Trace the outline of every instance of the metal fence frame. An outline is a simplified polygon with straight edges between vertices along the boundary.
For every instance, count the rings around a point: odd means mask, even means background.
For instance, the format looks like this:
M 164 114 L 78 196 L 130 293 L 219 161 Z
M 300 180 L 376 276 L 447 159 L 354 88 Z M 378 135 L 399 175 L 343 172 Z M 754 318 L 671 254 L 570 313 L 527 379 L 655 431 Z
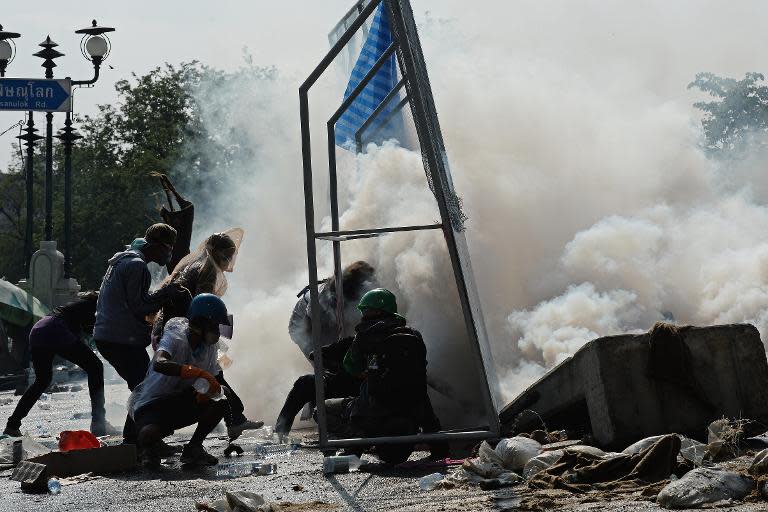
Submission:
M 474 282 L 459 204 L 454 191 L 425 64 L 409 0 L 373 0 L 361 10 L 359 15 L 299 88 L 307 247 L 315 381 L 318 425 L 321 448 L 401 443 L 416 443 L 457 440 L 466 441 L 498 437 L 501 432 L 493 392 L 497 389 L 493 364 L 479 299 Z M 324 367 L 320 337 L 320 315 L 316 240 L 332 241 L 336 290 L 342 290 L 341 242 L 391 233 L 441 228 L 447 245 L 471 349 L 482 380 L 482 398 L 488 424 L 475 429 L 414 435 L 348 439 L 328 439 L 323 373 Z M 436 199 L 442 223 L 416 226 L 402 226 L 343 231 L 339 227 L 336 161 L 335 123 L 379 69 L 395 53 L 402 79 L 355 135 L 357 148 L 361 147 L 363 134 L 404 86 L 408 92 L 394 109 L 395 113 L 409 103 L 416 127 L 428 181 Z M 387 10 L 393 35 L 393 42 L 360 83 L 342 103 L 326 124 L 329 166 L 331 225 L 331 232 L 316 232 L 308 96 L 310 90 L 354 35 L 383 1 Z M 337 320 L 343 325 L 343 293 L 337 297 Z M 377 128 L 387 123 L 386 117 Z

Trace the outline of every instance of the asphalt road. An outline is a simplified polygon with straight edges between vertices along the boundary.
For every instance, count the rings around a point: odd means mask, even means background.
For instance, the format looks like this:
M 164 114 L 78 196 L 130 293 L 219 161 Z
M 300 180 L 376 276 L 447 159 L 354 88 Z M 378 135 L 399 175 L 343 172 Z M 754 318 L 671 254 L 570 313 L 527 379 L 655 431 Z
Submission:
M 651 502 L 594 494 L 574 496 L 562 491 L 532 491 L 522 486 L 496 491 L 482 491 L 476 488 L 424 491 L 418 487 L 418 478 L 434 470 L 393 470 L 378 464 L 372 465 L 364 472 L 325 476 L 322 472 L 322 455 L 314 449 L 304 448 L 297 452 L 274 457 L 268 461 L 278 464 L 275 475 L 226 478 L 216 476 L 216 467 L 189 471 L 182 469 L 177 459 L 168 459 L 159 471 L 150 472 L 139 470 L 64 486 L 58 495 L 22 493 L 18 482 L 9 480 L 10 471 L 0 472 L 0 511 L 68 511 L 150 511 L 154 512 L 193 511 L 197 502 L 211 502 L 223 498 L 226 491 L 249 491 L 263 495 L 266 500 L 281 504 L 279 510 L 290 512 L 317 510 L 347 510 L 358 511 L 395 510 L 400 511 L 563 510 L 582 511 L 602 510 L 639 512 L 663 510 Z M 90 420 L 86 418 L 74 419 L 75 414 L 90 411 L 87 387 L 82 382 L 84 389 L 74 392 L 52 393 L 43 407 L 36 405 L 21 429 L 46 443 L 55 445 L 55 435 L 62 430 L 88 429 Z M 127 396 L 125 385 L 109 384 L 106 389 L 109 419 L 116 425 L 122 424 L 122 406 Z M 222 453 L 227 442 L 222 438 L 210 438 L 206 443 L 208 449 L 224 463 L 255 461 L 253 454 L 226 460 Z M 11 397 L 12 403 L 0 406 L 0 418 L 4 424 L 16 401 L 11 393 L 0 393 L 0 403 Z M 768 503 L 740 504 L 730 510 L 747 511 L 768 510 Z M 189 429 L 175 433 L 170 443 L 182 443 L 191 434 Z M 426 453 L 415 453 L 413 459 L 424 457 Z

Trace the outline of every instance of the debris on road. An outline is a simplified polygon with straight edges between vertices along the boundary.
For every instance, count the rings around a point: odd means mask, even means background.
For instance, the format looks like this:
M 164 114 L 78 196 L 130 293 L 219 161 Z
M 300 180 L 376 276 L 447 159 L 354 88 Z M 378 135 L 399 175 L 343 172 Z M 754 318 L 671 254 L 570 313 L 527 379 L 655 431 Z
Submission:
M 754 487 L 753 480 L 736 472 L 707 468 L 697 468 L 685 474 L 682 478 L 668 484 L 658 495 L 657 502 L 665 508 L 695 508 L 707 505 L 729 505 L 747 496 Z

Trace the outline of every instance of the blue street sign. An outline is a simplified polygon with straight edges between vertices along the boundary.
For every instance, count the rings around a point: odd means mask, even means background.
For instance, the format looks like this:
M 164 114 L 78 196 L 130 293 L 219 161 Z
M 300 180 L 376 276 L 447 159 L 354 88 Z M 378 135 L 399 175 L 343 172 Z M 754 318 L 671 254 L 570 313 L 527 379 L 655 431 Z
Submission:
M 71 79 L 10 79 L 2 78 L 0 82 L 0 111 L 30 111 L 63 112 L 71 111 Z

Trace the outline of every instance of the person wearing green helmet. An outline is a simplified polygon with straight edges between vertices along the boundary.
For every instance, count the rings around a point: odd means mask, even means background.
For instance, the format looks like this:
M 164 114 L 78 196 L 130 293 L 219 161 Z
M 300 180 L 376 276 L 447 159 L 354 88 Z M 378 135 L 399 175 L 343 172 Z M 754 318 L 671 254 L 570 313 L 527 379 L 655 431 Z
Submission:
M 426 368 L 427 364 L 427 351 L 421 334 L 416 330 L 407 326 L 407 320 L 399 314 L 395 295 L 387 289 L 379 288 L 369 291 L 361 298 L 358 307 L 362 314 L 362 319 L 355 329 L 356 333 L 343 361 L 344 368 L 351 376 L 364 377 L 358 396 L 348 402 L 344 412 L 352 429 L 361 431 L 366 437 L 372 437 L 433 432 L 440 430 L 440 423 L 434 412 L 427 390 Z M 398 463 L 406 460 L 413 450 L 413 445 L 388 445 L 376 447 L 378 456 L 387 463 Z M 431 448 L 433 457 L 445 457 L 447 447 L 434 444 Z

